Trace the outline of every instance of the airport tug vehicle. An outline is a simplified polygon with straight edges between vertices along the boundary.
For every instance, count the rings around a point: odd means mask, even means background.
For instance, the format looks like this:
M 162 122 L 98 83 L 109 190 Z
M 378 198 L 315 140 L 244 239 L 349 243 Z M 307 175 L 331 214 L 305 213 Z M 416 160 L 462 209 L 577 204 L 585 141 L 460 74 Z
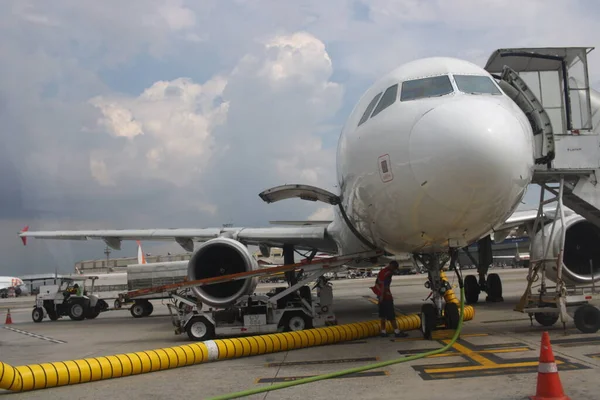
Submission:
M 46 315 L 53 321 L 58 319 L 63 316 L 69 316 L 72 320 L 79 321 L 86 319 L 94 319 L 102 312 L 106 311 L 110 308 L 107 303 L 94 294 L 94 282 L 98 277 L 93 276 L 91 277 L 63 277 L 57 279 L 58 284 L 52 285 L 44 285 L 40 287 L 32 313 L 32 318 L 34 322 L 41 322 Z M 91 280 L 92 282 L 89 293 L 85 284 L 86 280 Z M 75 285 L 80 286 L 80 294 L 78 294 Z

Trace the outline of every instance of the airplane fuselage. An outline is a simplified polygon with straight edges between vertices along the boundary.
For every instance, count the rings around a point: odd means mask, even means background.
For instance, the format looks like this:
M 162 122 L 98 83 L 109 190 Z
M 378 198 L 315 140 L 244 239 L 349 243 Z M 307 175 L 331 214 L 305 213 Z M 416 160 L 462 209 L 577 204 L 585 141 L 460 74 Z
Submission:
M 461 247 L 479 239 L 505 220 L 518 206 L 533 176 L 533 134 L 526 116 L 510 98 L 505 95 L 485 70 L 469 62 L 450 58 L 427 58 L 404 64 L 381 79 L 365 92 L 350 115 L 341 133 L 337 156 L 337 175 L 343 206 L 352 226 L 368 242 L 391 253 L 422 253 L 444 251 L 451 247 Z M 342 226 L 339 210 L 332 228 L 337 231 L 342 252 L 350 252 L 362 245 Z

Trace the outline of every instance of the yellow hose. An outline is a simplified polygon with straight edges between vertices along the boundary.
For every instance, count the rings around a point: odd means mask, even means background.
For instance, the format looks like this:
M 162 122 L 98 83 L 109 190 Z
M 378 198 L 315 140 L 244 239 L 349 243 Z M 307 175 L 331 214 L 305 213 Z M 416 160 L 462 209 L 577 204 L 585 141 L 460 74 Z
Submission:
M 251 356 L 355 340 L 378 335 L 380 331 L 379 319 L 363 322 L 297 331 L 256 336 L 205 341 L 167 348 L 76 360 L 27 365 L 14 367 L 0 361 L 0 389 L 20 392 L 46 388 L 76 384 L 140 374 L 226 359 Z M 396 317 L 399 329 L 406 331 L 420 329 L 420 318 L 418 314 Z M 464 310 L 464 321 L 472 320 L 474 316 L 474 308 L 468 305 Z
M 444 297 L 446 303 L 451 303 L 460 304 L 459 300 L 452 289 L 450 289 L 445 292 Z M 443 270 L 442 270 L 440 275 L 443 281 L 448 281 L 447 277 L 444 272 Z M 465 310 L 466 312 L 466 307 Z

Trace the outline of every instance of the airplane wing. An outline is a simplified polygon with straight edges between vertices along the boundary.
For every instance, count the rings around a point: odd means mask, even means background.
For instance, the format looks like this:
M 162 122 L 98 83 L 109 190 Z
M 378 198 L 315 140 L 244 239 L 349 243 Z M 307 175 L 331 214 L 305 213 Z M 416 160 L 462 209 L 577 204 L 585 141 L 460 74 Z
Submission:
M 93 230 L 53 231 L 30 231 L 28 227 L 24 228 L 19 234 L 25 245 L 27 238 L 33 238 L 67 240 L 84 240 L 95 239 L 102 240 L 111 248 L 120 250 L 122 240 L 157 241 L 175 241 L 186 251 L 193 251 L 195 242 L 204 242 L 220 236 L 230 237 L 247 245 L 252 245 L 270 247 L 281 247 L 286 244 L 293 245 L 298 249 L 307 250 L 316 250 L 328 253 L 333 253 L 337 251 L 337 246 L 327 232 L 326 226 L 310 226 L 252 228 L 237 228 L 233 227 L 189 229 L 182 228 L 171 229 Z
M 517 211 L 512 214 L 505 222 L 494 229 L 494 231 L 504 231 L 517 228 L 531 222 L 535 221 L 538 212 L 537 208 L 533 210 L 527 210 Z M 549 207 L 542 210 L 543 216 L 546 221 L 550 221 L 554 220 L 557 216 L 556 209 L 555 207 Z M 574 213 L 570 208 L 564 207 L 565 215 L 568 215 Z

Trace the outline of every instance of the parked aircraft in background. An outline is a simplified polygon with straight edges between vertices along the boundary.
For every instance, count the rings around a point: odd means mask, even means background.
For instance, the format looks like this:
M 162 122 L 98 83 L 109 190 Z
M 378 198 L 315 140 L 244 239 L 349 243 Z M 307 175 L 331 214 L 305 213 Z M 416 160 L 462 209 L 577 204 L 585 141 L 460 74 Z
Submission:
M 5 276 L 0 276 L 0 298 L 5 298 L 9 296 L 9 290 L 12 288 L 14 291 L 15 296 L 22 296 L 28 294 L 28 288 L 21 279 L 17 277 Z

